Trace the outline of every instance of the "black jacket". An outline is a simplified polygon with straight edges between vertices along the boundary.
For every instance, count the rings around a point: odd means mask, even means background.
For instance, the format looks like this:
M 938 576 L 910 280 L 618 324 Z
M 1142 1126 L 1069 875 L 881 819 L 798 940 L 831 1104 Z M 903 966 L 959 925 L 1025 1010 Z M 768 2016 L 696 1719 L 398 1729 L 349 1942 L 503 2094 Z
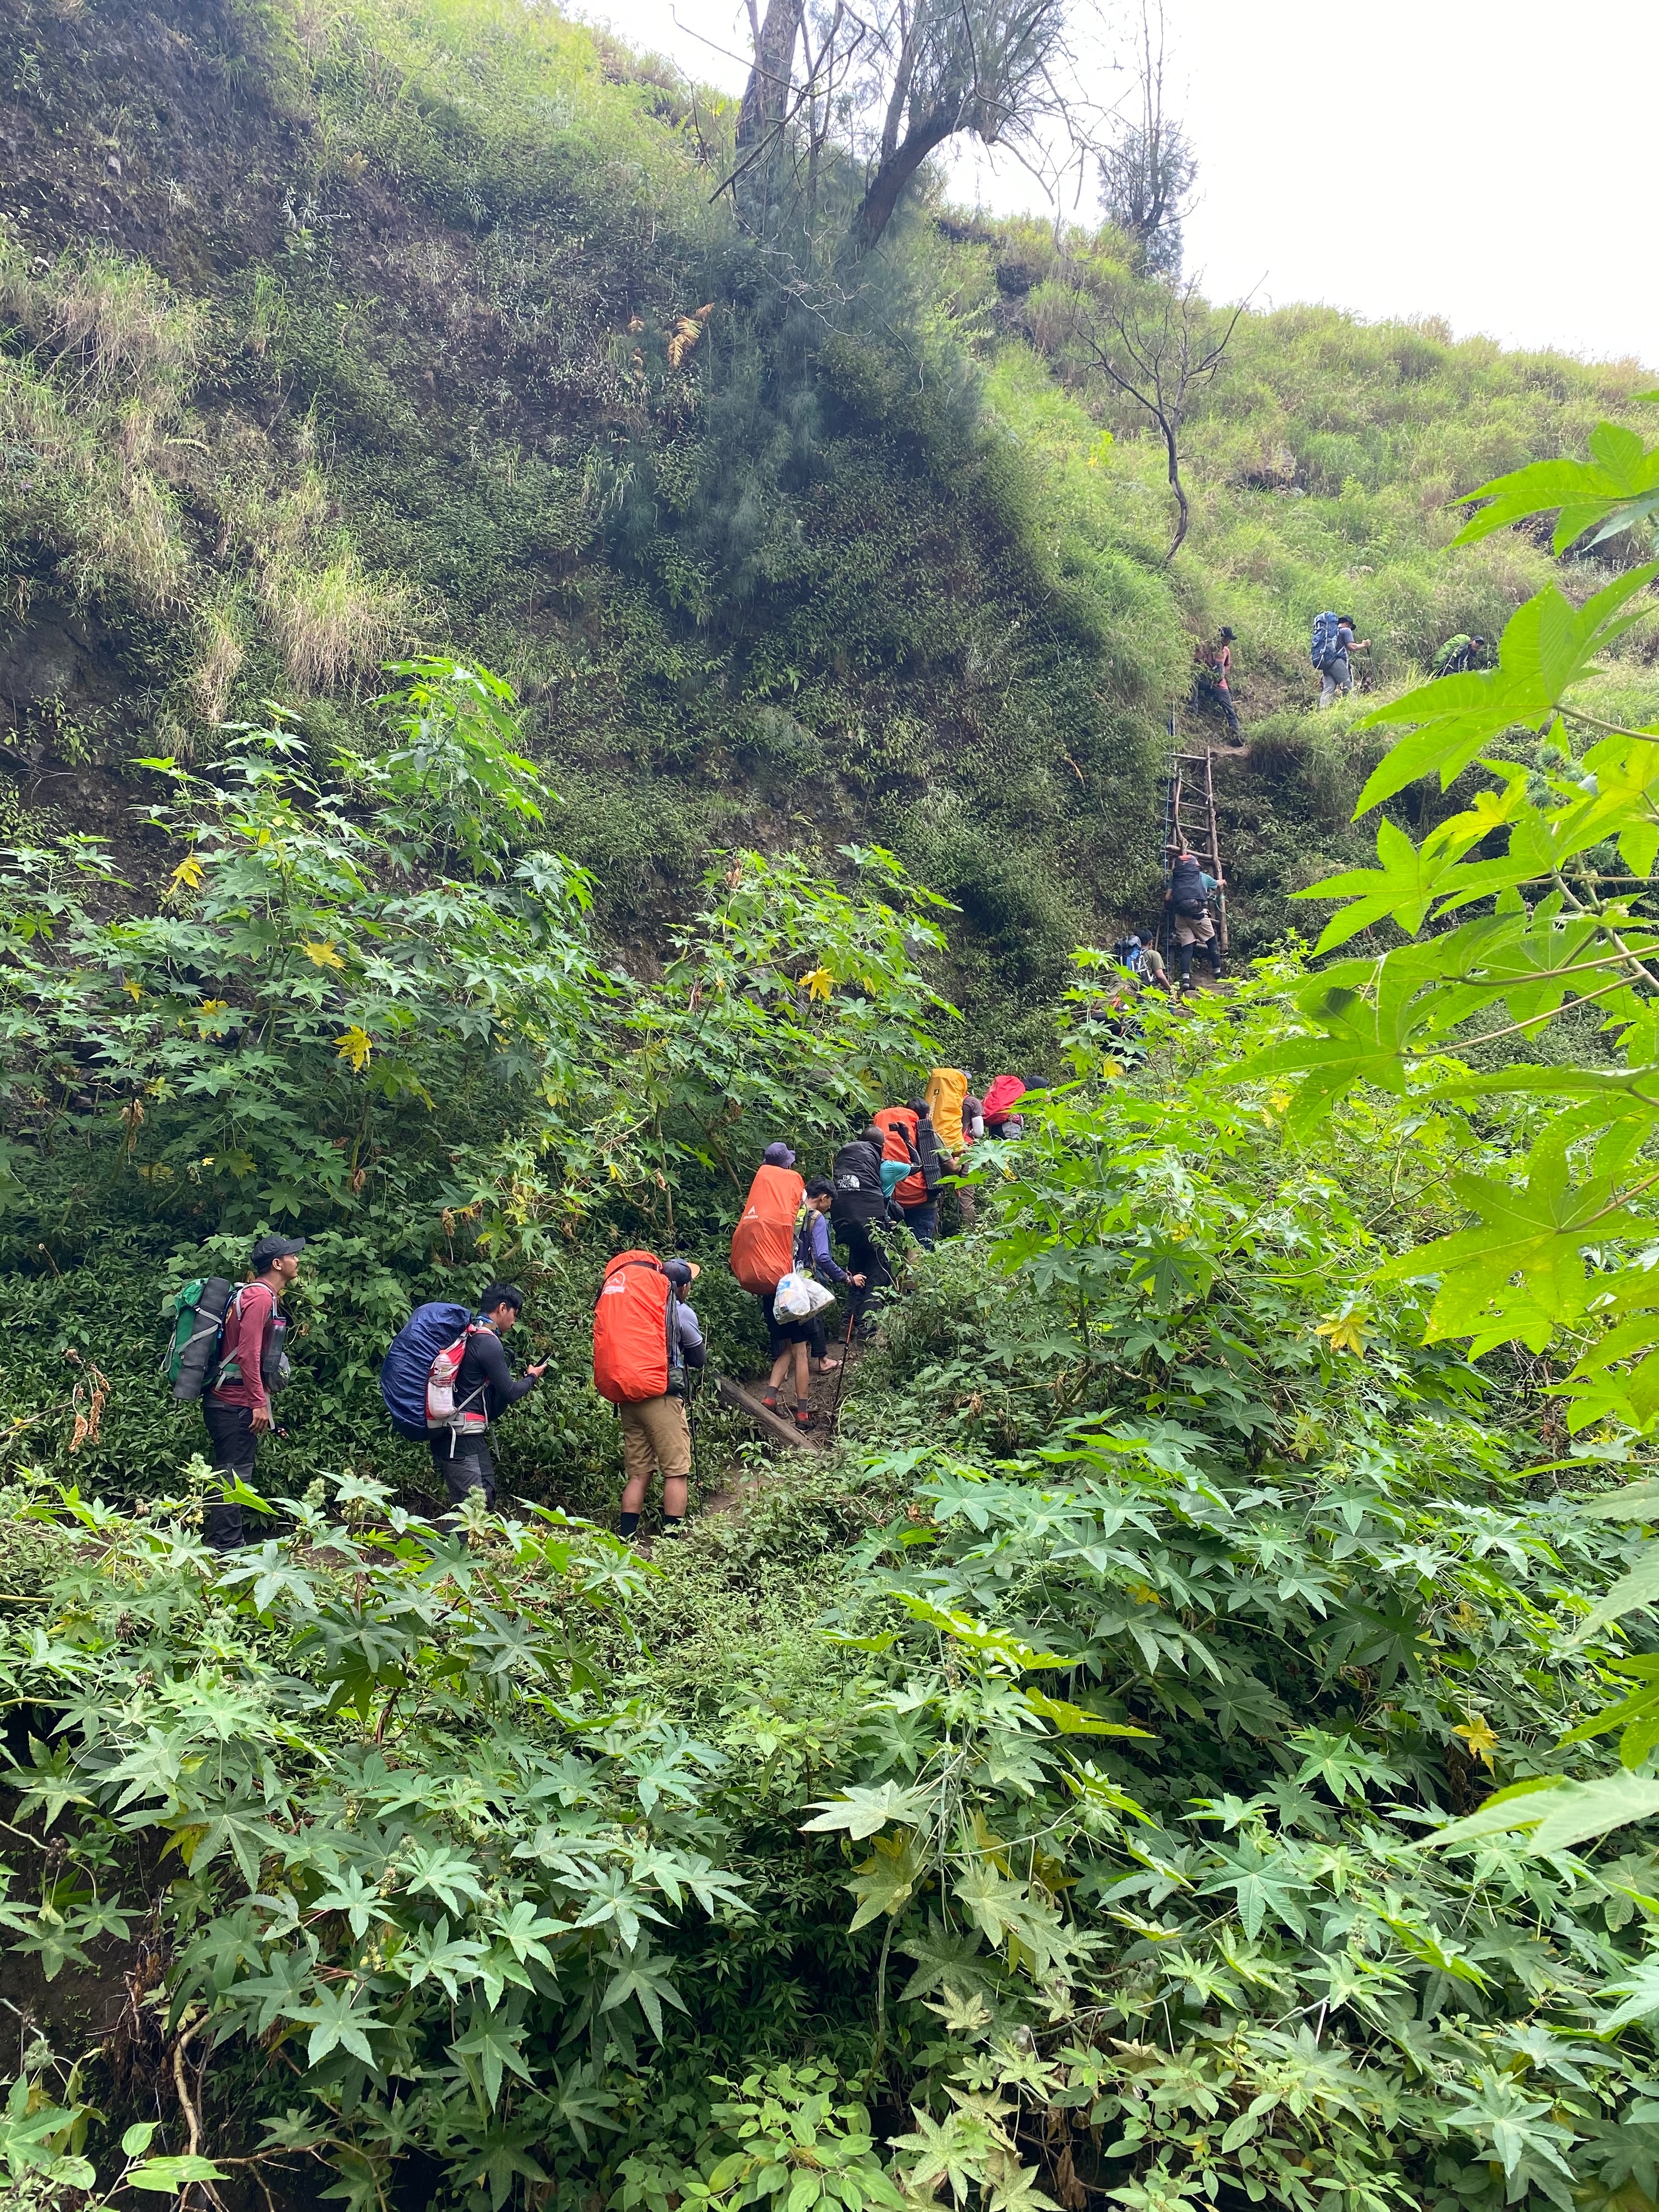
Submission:
M 478 1328 L 469 1338 L 455 1381 L 454 1395 L 458 1409 L 480 1401 L 491 1424 L 508 1407 L 530 1394 L 538 1379 L 530 1376 L 513 1376 L 501 1340 L 490 1328 Z M 482 1401 L 475 1396 L 483 1387 Z
M 835 1156 L 831 1176 L 834 1190 L 831 1222 L 838 1229 L 852 1224 L 866 1224 L 886 1218 L 888 1210 L 880 1180 L 881 1147 L 861 1138 L 843 1146 Z

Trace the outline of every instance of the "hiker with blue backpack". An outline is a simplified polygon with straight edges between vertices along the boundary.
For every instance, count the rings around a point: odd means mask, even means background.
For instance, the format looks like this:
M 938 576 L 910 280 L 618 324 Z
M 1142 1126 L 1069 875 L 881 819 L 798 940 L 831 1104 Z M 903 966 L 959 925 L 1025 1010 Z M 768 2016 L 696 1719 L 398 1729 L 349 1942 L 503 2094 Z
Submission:
M 489 1426 L 532 1390 L 547 1369 L 547 1360 L 530 1365 L 519 1378 L 513 1376 L 501 1339 L 518 1322 L 525 1303 L 523 1292 L 513 1285 L 495 1282 L 484 1291 L 477 1312 L 452 1301 L 430 1302 L 417 1308 L 389 1348 L 380 1375 L 382 1395 L 398 1433 L 413 1441 L 426 1441 L 452 1505 L 460 1505 L 470 1492 L 481 1490 L 487 1508 L 493 1510 L 497 1499 L 494 1462 L 487 1437 Z
M 1370 641 L 1356 641 L 1356 617 L 1327 611 L 1315 617 L 1310 644 L 1311 665 L 1321 674 L 1322 686 L 1318 704 L 1321 709 L 1329 705 L 1340 693 L 1346 696 L 1352 690 L 1351 653 L 1370 651 Z

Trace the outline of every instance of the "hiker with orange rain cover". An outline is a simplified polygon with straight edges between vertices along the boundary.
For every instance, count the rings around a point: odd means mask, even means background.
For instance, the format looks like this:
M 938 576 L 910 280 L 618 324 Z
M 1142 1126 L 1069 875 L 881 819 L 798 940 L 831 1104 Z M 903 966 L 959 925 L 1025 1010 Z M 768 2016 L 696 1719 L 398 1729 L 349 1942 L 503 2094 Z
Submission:
M 625 1480 L 617 1531 L 625 1542 L 635 1537 L 652 1473 L 659 1470 L 663 1485 L 662 1534 L 666 1538 L 683 1534 L 691 1464 L 691 1443 L 685 1407 L 688 1370 L 702 1367 L 706 1353 L 696 1315 L 680 1296 L 700 1272 L 696 1264 L 677 1257 L 663 1261 L 649 1252 L 633 1250 L 619 1254 L 609 1263 L 595 1307 L 593 1324 L 593 1376 L 597 1390 L 617 1407 L 622 1425 Z
M 883 1108 L 873 1117 L 873 1125 L 884 1131 L 883 1179 L 911 1233 L 925 1249 L 932 1249 L 936 1243 L 940 1164 L 938 1146 L 926 1102 L 916 1098 L 902 1106 Z
M 795 1166 L 795 1154 L 787 1143 L 776 1140 L 766 1147 L 732 1240 L 731 1268 L 740 1285 L 755 1297 L 767 1334 L 772 1368 L 768 1390 L 775 1393 L 789 1369 L 797 1341 L 805 1343 L 813 1371 L 831 1372 L 841 1362 L 830 1357 L 823 1319 L 816 1314 L 798 1323 L 780 1320 L 773 1305 L 778 1284 L 792 1269 L 795 1224 L 806 1188 Z

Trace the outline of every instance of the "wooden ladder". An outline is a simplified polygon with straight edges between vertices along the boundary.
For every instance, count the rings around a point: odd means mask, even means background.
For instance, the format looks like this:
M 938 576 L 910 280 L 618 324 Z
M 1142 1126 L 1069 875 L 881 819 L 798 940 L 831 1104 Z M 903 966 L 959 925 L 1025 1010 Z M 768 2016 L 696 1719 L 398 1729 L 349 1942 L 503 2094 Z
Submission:
M 1202 753 L 1182 751 L 1176 737 L 1171 716 L 1171 749 L 1165 781 L 1163 864 L 1166 874 L 1174 857 L 1184 847 L 1191 850 L 1218 884 L 1225 883 L 1218 839 L 1218 823 L 1213 782 L 1213 751 L 1206 747 Z M 1216 898 L 1218 932 L 1222 952 L 1229 949 L 1226 893 L 1224 887 Z M 1165 945 L 1166 961 L 1172 948 Z

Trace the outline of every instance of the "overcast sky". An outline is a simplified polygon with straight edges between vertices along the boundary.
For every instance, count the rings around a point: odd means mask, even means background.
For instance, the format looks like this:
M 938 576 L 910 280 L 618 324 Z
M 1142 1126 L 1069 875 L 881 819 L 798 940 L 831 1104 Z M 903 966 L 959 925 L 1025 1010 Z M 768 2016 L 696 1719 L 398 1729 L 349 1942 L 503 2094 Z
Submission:
M 1647 231 L 1654 191 L 1653 133 L 1645 109 L 1659 61 L 1659 5 L 1649 0 L 1167 0 L 1174 91 L 1201 161 L 1198 203 L 1187 225 L 1188 262 L 1218 300 L 1251 290 L 1266 304 L 1319 299 L 1372 318 L 1440 313 L 1459 335 L 1486 331 L 1510 345 L 1555 345 L 1590 357 L 1635 356 L 1659 369 L 1659 293 Z M 637 44 L 668 53 L 696 78 L 740 91 L 746 53 L 747 17 L 740 0 L 586 0 L 581 9 Z M 968 160 L 952 172 L 957 196 L 1002 211 L 1039 204 L 1025 173 Z

